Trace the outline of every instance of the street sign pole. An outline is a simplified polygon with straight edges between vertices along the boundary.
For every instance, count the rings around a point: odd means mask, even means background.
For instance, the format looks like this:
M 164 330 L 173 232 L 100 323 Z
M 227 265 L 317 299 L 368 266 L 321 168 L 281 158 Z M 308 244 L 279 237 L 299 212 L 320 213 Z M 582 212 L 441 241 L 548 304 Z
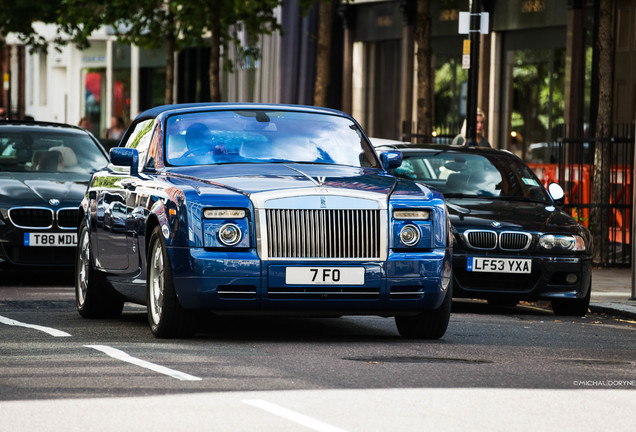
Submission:
M 636 185 L 636 169 L 633 169 L 632 182 L 632 210 L 631 241 L 631 296 L 630 300 L 636 300 L 636 243 L 635 245 L 636 237 L 636 231 L 634 227 L 636 226 L 636 212 L 634 211 L 636 208 L 636 187 L 633 186 Z M 633 164 L 634 162 L 633 168 L 636 168 L 636 150 L 635 150 L 634 159 Z M 635 147 L 636 149 L 636 137 L 634 138 L 635 142 Z
M 467 106 L 466 129 L 466 139 L 472 142 L 473 146 L 477 144 L 476 127 L 476 120 L 478 93 L 479 67 L 480 33 L 481 18 L 480 16 L 481 4 L 480 0 L 470 0 L 469 10 L 470 16 L 469 38 L 470 42 L 470 68 L 468 71 L 468 89 Z

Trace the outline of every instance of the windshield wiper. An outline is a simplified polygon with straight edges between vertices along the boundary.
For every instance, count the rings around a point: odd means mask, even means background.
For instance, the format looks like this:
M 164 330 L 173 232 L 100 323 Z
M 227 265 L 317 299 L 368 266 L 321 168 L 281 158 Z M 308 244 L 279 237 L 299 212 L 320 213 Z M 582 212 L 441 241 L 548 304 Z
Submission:
M 476 195 L 477 194 L 472 194 L 452 193 L 443 193 L 444 198 L 491 198 L 491 197 Z
M 551 204 L 551 202 L 545 200 L 535 199 L 527 197 L 513 196 L 495 196 L 497 197 L 492 197 L 493 199 L 504 200 L 517 201 L 528 202 L 532 202 L 546 204 Z

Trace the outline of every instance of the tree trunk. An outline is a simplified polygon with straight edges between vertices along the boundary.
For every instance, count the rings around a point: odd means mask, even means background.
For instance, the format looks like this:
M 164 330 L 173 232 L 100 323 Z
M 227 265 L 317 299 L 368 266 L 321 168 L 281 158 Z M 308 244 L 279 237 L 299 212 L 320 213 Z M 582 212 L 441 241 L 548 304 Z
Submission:
M 317 42 L 316 74 L 314 92 L 314 105 L 326 107 L 328 104 L 328 97 L 330 82 L 330 57 L 332 34 L 333 1 L 329 1 L 321 1 L 319 5 L 319 18 Z
M 169 37 L 166 41 L 166 67 L 165 90 L 165 104 L 170 104 L 174 103 L 174 53 L 175 41 L 173 37 Z
M 418 141 L 429 141 L 432 130 L 433 116 L 432 66 L 431 32 L 430 0 L 417 0 L 417 20 L 415 37 L 417 45 L 417 134 L 420 135 Z
M 596 122 L 596 137 L 601 139 L 595 144 L 593 178 L 593 197 L 592 201 L 598 205 L 604 203 L 609 203 L 610 195 L 610 144 L 609 139 L 612 133 L 613 114 L 612 114 L 614 54 L 614 0 L 600 0 L 599 7 L 599 24 L 597 44 L 599 55 L 599 87 L 598 114 Z M 596 263 L 609 262 L 609 207 L 602 207 L 593 207 L 590 215 L 592 232 L 594 244 L 594 254 L 593 261 Z
M 220 77 L 220 54 L 220 8 L 218 0 L 211 1 L 210 18 L 211 37 L 210 42 L 210 64 L 209 69 L 210 91 L 210 102 L 221 102 Z

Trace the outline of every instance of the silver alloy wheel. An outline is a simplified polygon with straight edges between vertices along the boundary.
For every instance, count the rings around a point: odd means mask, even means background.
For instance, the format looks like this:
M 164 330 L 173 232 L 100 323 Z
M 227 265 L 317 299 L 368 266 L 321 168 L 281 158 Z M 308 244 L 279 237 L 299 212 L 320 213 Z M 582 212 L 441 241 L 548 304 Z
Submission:
M 160 324 L 163 306 L 164 286 L 164 263 L 162 249 L 160 241 L 156 241 L 153 248 L 149 272 L 150 307 L 152 319 L 155 324 Z
M 87 293 L 89 280 L 88 282 L 90 267 L 90 249 L 88 232 L 85 228 L 81 233 L 79 244 L 80 251 L 78 255 L 78 274 L 77 276 L 78 280 L 77 301 L 80 306 L 84 305 Z

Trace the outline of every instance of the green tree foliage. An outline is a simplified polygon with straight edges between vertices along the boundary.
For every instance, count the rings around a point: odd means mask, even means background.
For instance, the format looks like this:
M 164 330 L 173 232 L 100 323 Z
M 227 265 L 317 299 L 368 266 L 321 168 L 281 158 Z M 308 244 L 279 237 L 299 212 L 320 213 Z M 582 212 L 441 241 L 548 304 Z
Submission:
M 4 36 L 10 33 L 14 33 L 27 45 L 35 49 L 44 48 L 47 46 L 47 41 L 40 35 L 36 31 L 32 25 L 37 22 L 50 23 L 57 23 L 63 1 L 61 0 L 49 0 L 45 1 L 39 0 L 0 0 L 0 37 L 0 46 L 4 45 Z
M 275 14 L 281 0 L 47 0 L 0 0 L 0 33 L 16 32 L 26 44 L 38 48 L 46 48 L 47 42 L 32 28 L 35 22 L 56 24 L 60 32 L 54 42 L 59 43 L 73 42 L 81 48 L 88 46 L 91 34 L 102 26 L 111 26 L 120 42 L 134 44 L 147 49 L 165 48 L 168 52 L 166 70 L 166 102 L 172 102 L 173 53 L 189 46 L 201 46 L 208 42 L 211 50 L 210 68 L 211 100 L 220 100 L 219 75 L 221 60 L 227 70 L 232 70 L 233 65 L 227 56 L 230 44 L 240 47 L 238 51 L 251 56 L 259 56 L 259 51 L 254 46 L 260 35 L 272 33 L 280 29 Z M 243 48 L 239 36 L 243 30 L 249 35 L 250 45 Z

